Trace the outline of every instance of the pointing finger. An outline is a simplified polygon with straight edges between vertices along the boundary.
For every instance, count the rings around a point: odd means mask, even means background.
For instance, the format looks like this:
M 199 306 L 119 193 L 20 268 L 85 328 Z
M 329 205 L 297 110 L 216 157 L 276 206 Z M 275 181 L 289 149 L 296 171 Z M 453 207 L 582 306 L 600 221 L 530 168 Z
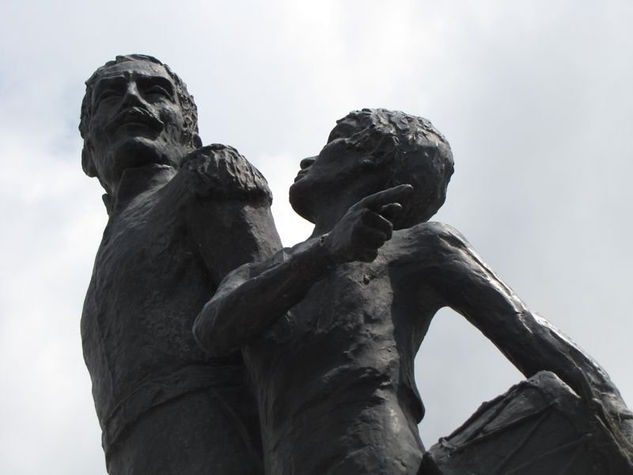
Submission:
M 408 184 L 402 184 L 370 195 L 362 199 L 359 203 L 368 208 L 377 211 L 379 211 L 382 206 L 392 203 L 397 203 L 406 199 L 413 191 L 413 187 Z
M 367 210 L 366 214 L 363 215 L 362 221 L 364 225 L 368 227 L 389 235 L 390 237 L 393 227 L 392 223 L 386 218 L 383 215 Z
M 403 208 L 400 203 L 390 203 L 380 207 L 379 214 L 390 221 L 393 221 L 401 212 Z

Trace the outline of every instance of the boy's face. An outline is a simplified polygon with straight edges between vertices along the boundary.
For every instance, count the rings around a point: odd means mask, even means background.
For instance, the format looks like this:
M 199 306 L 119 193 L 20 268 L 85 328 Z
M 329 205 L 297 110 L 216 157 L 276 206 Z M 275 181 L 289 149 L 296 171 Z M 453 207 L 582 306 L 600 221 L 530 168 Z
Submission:
M 316 220 L 320 203 L 335 203 L 339 201 L 348 201 L 349 194 L 364 188 L 364 184 L 373 187 L 378 175 L 382 173 L 368 154 L 356 148 L 349 138 L 355 131 L 352 124 L 342 121 L 332 130 L 329 141 L 317 156 L 302 160 L 301 167 L 290 190 L 290 202 L 297 213 L 312 222 Z M 358 200 L 365 196 L 358 196 Z

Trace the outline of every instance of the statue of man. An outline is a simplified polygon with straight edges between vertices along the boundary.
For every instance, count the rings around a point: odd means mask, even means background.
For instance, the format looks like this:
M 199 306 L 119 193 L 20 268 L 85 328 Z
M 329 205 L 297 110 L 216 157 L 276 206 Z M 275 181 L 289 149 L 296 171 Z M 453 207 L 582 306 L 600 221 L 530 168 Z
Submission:
M 231 147 L 216 145 L 202 147 L 198 132 L 196 107 L 183 82 L 165 65 L 149 55 L 120 56 L 97 70 L 87 82 L 79 129 L 84 140 L 81 165 L 88 176 L 97 177 L 105 190 L 104 200 L 109 218 L 95 261 L 92 279 L 86 295 L 81 324 L 84 355 L 92 380 L 95 405 L 103 433 L 102 441 L 110 474 L 262 474 L 260 437 L 255 403 L 246 381 L 242 357 L 238 352 L 211 358 L 196 347 L 191 331 L 193 321 L 226 273 L 241 264 L 266 258 L 281 247 L 270 211 L 271 195 L 263 176 Z
M 351 113 L 338 122 L 318 157 L 301 161 L 301 169 L 289 191 L 294 210 L 315 224 L 313 237 L 262 262 L 243 265 L 228 275 L 196 320 L 193 331 L 200 345 L 213 355 L 229 354 L 241 346 L 258 400 L 267 473 L 278 475 L 417 474 L 424 450 L 416 427 L 425 413 L 413 377 L 414 358 L 436 312 L 445 305 L 458 311 L 487 336 L 523 373 L 530 376 L 541 370 L 551 370 L 589 401 L 600 397 L 606 412 L 620 416 L 628 414 L 618 393 L 604 372 L 562 335 L 528 310 L 518 297 L 491 271 L 464 238 L 452 227 L 426 221 L 442 206 L 453 167 L 451 149 L 442 135 L 425 119 L 394 111 L 365 109 Z

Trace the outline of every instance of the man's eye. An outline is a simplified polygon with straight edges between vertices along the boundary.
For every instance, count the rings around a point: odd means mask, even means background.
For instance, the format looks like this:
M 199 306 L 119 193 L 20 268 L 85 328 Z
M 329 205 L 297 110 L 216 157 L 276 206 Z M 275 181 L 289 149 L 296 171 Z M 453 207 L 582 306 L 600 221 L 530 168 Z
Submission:
M 163 87 L 158 85 L 154 85 L 146 89 L 145 94 L 149 97 L 161 98 L 172 99 L 172 95 L 168 90 Z
M 101 103 L 102 103 L 115 98 L 119 95 L 116 91 L 112 90 L 106 90 L 99 94 L 95 102 L 98 107 Z

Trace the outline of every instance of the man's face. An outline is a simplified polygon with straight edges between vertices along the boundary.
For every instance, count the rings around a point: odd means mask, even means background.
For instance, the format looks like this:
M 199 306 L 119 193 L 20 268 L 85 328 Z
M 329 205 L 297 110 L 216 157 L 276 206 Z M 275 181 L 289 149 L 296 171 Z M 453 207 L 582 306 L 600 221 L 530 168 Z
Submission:
M 91 99 L 91 115 L 86 142 L 97 174 L 108 191 L 112 191 L 118 183 L 124 170 L 154 164 L 178 165 L 180 160 L 187 150 L 185 135 L 185 119 L 177 95 L 175 84 L 163 66 L 147 61 L 125 61 L 103 69 L 94 84 Z

